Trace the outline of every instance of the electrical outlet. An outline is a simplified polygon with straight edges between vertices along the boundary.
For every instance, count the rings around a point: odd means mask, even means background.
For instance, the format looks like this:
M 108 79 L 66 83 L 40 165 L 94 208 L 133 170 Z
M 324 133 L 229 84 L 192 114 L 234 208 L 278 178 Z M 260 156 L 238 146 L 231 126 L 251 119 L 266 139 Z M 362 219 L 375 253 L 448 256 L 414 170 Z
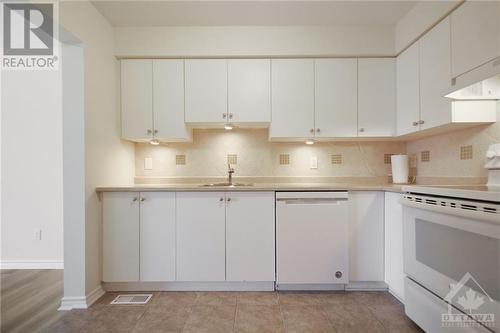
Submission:
M 318 167 L 318 160 L 316 156 L 311 156 L 310 161 L 310 169 L 317 169 Z
M 153 162 L 151 157 L 146 157 L 144 160 L 144 170 L 152 170 L 153 168 Z
M 34 229 L 34 233 L 33 234 L 34 240 L 42 240 L 42 230 L 40 229 Z

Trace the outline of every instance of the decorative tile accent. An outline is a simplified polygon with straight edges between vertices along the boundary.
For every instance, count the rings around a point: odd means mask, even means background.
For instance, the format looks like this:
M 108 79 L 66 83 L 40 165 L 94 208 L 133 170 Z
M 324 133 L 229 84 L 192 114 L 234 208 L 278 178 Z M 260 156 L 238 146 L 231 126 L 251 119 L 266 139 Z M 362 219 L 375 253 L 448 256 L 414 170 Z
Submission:
M 186 165 L 186 155 L 176 155 L 176 165 Z
M 384 154 L 384 164 L 391 164 L 391 156 L 395 154 Z
M 430 151 L 421 151 L 421 162 L 429 162 L 430 160 Z
M 332 154 L 331 157 L 331 163 L 334 164 L 342 164 L 343 162 L 342 158 L 342 154 Z
M 228 154 L 227 157 L 227 163 L 232 164 L 237 164 L 237 155 L 235 154 Z
M 281 154 L 280 153 L 279 158 L 280 165 L 289 165 L 290 163 L 290 155 L 288 154 Z
M 460 159 L 463 160 L 469 160 L 473 159 L 473 149 L 472 145 L 468 145 L 466 146 L 461 146 L 460 149 Z

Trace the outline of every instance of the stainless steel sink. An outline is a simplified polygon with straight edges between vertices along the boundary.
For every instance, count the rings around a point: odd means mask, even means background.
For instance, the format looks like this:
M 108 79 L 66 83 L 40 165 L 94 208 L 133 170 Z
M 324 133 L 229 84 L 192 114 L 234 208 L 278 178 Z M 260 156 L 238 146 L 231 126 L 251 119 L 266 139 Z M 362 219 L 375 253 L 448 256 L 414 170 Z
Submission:
M 231 183 L 226 182 L 222 183 L 213 183 L 200 185 L 203 187 L 240 187 L 253 186 L 253 184 L 247 183 Z

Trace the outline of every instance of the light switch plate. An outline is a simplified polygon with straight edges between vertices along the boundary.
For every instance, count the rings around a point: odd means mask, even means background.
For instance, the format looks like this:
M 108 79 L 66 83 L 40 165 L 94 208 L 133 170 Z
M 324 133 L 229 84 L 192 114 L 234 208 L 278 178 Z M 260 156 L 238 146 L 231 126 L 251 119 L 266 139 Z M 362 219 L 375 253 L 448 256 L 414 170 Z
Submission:
M 311 156 L 310 161 L 310 169 L 317 169 L 318 167 L 318 160 L 316 156 Z
M 151 157 L 146 157 L 144 160 L 144 170 L 152 170 L 153 168 L 153 162 Z

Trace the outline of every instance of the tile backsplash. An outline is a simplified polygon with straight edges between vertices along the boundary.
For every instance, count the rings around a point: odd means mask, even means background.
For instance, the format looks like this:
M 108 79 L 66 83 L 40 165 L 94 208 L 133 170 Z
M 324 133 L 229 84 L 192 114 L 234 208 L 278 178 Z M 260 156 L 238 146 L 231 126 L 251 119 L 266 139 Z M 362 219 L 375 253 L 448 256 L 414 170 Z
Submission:
M 210 177 L 225 176 L 227 172 L 227 163 L 229 158 L 237 158 L 237 163 L 233 166 L 236 172 L 234 176 L 259 177 L 375 177 L 387 176 L 390 172 L 390 164 L 384 164 L 384 155 L 389 154 L 405 153 L 407 144 L 400 142 L 339 142 L 317 143 L 311 146 L 300 143 L 273 143 L 268 141 L 268 129 L 237 130 L 229 131 L 214 129 L 209 130 L 194 130 L 192 143 L 171 143 L 167 145 L 153 146 L 149 144 L 136 144 L 136 177 Z M 144 170 L 144 160 L 147 156 L 153 159 L 153 170 Z M 316 157 L 318 161 L 318 169 L 310 169 L 311 157 Z M 184 154 L 185 164 L 175 163 Z M 332 155 L 339 162 L 333 163 Z M 289 164 L 283 163 L 288 158 Z

